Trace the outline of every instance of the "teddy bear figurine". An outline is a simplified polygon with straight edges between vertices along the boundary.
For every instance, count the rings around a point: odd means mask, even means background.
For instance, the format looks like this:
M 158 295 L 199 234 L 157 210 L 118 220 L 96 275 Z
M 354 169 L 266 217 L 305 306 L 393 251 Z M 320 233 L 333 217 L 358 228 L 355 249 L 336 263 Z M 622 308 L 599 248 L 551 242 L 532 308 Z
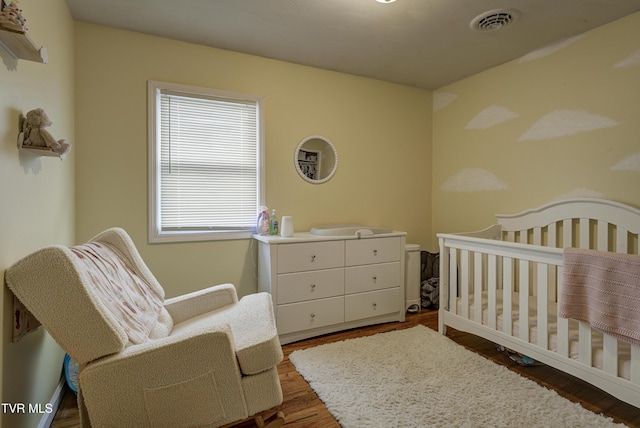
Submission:
M 22 145 L 26 146 L 48 148 L 61 156 L 67 155 L 72 146 L 63 139 L 57 141 L 45 128 L 49 127 L 52 123 L 43 109 L 39 108 L 28 112 L 23 125 L 23 141 Z

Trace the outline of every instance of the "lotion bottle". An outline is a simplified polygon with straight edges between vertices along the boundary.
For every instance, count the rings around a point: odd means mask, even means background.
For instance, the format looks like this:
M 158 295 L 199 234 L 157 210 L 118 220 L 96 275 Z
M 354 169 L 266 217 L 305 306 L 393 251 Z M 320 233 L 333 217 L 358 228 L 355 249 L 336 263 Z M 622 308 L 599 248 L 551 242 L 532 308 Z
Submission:
M 268 235 L 269 233 L 269 218 L 266 207 L 262 207 L 262 210 L 258 218 L 257 230 L 258 234 L 263 235 Z
M 276 211 L 274 208 L 271 215 L 269 219 L 270 220 L 269 227 L 269 234 L 272 235 L 278 235 L 279 233 L 279 224 L 276 215 Z

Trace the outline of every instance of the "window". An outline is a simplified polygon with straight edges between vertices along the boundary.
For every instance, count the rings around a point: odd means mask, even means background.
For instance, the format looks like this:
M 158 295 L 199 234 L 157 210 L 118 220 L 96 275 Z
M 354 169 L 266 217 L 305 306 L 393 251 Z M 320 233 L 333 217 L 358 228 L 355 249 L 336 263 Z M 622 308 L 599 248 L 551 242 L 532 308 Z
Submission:
M 190 86 L 148 81 L 149 137 L 149 242 L 160 242 L 250 238 L 255 229 L 258 207 L 263 205 L 263 143 L 261 97 Z

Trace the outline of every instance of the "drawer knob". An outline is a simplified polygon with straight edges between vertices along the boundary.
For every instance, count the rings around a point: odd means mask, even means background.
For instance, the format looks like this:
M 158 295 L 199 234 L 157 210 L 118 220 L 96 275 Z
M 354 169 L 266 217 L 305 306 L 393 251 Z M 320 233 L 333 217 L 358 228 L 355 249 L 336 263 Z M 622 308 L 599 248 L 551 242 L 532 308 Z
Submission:
M 316 287 L 316 284 L 312 284 L 310 285 L 311 291 L 314 291 Z
M 377 281 L 377 276 L 373 276 L 373 278 L 372 278 L 374 283 L 378 282 Z
M 378 255 L 378 250 L 376 249 L 373 250 L 373 255 L 376 256 Z
M 311 262 L 315 262 L 316 256 L 314 253 L 312 256 L 311 254 Z
M 377 305 L 375 302 L 371 305 L 373 306 L 373 310 L 376 310 L 377 306 Z
M 310 315 L 311 319 L 314 319 L 316 315 L 314 314 L 316 313 L 311 313 Z

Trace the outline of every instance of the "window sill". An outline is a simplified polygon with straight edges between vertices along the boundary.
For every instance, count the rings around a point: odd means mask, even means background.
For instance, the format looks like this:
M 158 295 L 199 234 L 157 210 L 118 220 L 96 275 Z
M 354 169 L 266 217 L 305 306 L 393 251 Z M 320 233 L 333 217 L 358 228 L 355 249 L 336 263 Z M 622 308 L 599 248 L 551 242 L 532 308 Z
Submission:
M 149 231 L 149 244 L 162 243 L 195 242 L 208 241 L 236 240 L 251 239 L 255 231 L 228 231 L 202 232 L 198 231 L 190 232 L 179 231 L 173 232 L 165 232 Z

